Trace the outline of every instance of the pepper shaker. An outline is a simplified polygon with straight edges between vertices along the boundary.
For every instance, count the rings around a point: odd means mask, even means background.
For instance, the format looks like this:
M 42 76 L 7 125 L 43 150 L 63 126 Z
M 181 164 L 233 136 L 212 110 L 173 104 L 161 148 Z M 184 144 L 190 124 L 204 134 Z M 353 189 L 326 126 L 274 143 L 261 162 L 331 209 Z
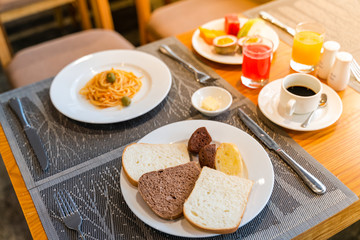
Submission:
M 335 59 L 336 54 L 340 48 L 340 44 L 338 42 L 334 41 L 326 41 L 323 46 L 323 53 L 320 60 L 317 73 L 318 77 L 323 79 L 327 79 L 328 76 Z
M 345 89 L 349 81 L 350 77 L 350 64 L 353 58 L 351 54 L 347 52 L 338 52 L 335 57 L 335 61 L 333 66 L 332 67 L 328 76 L 327 82 L 330 87 L 337 91 L 341 91 Z

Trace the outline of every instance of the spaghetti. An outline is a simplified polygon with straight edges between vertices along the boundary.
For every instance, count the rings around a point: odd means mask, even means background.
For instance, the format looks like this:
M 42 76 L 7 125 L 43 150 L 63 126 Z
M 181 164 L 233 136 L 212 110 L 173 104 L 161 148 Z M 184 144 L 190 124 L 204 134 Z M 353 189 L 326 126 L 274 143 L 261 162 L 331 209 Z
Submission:
M 98 107 L 103 108 L 118 106 L 123 106 L 122 99 L 123 97 L 127 97 L 132 98 L 140 89 L 142 85 L 141 79 L 131 72 L 126 71 L 112 68 L 111 70 L 101 72 L 97 74 L 81 89 L 79 93 L 84 96 L 94 105 Z

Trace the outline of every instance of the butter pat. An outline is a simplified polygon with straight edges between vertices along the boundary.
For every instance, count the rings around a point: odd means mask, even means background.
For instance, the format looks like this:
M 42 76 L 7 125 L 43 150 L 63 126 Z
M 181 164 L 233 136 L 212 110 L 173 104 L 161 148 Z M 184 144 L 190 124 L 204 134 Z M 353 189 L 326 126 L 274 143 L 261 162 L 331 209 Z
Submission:
M 205 110 L 211 111 L 215 111 L 219 109 L 220 108 L 220 104 L 218 100 L 211 96 L 206 97 L 204 100 L 203 100 L 201 104 L 201 108 L 203 108 Z

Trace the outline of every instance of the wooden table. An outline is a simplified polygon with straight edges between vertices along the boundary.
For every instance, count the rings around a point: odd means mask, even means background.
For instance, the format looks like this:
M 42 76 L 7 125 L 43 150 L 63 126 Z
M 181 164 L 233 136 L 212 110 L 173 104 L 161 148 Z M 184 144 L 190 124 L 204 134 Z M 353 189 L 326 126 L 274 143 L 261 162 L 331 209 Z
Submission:
M 360 148 L 358 145 L 360 141 L 360 94 L 349 88 L 339 93 L 343 103 L 343 113 L 341 117 L 334 125 L 322 130 L 307 132 L 287 131 L 291 137 L 331 172 L 336 176 L 358 196 L 360 195 Z M 30 195 L 26 187 L 2 128 L 0 126 L 0 152 L 2 156 L 7 170 L 28 224 L 31 233 L 34 239 L 47 239 L 46 235 Z M 326 239 L 354 223 L 360 219 L 360 201 L 358 201 L 339 213 L 300 235 L 295 239 Z M 256 104 L 259 91 L 246 88 L 240 84 L 241 66 L 231 66 L 214 63 L 201 58 L 204 62 L 210 66 L 221 76 L 230 83 L 240 92 Z M 279 47 L 274 56 L 270 76 L 270 81 L 283 77 L 292 72 L 289 66 L 291 52 L 291 48 L 281 41 Z M 179 40 L 191 49 L 191 37 L 193 32 L 188 32 L 178 36 Z
M 360 138 L 360 94 L 349 87 L 345 90 L 338 93 L 342 100 L 343 104 L 343 112 L 339 120 L 331 126 L 322 130 L 307 132 L 301 132 L 289 130 L 287 132 L 293 139 L 348 187 L 358 196 L 360 196 L 360 148 L 359 144 Z M 298 236 L 296 239 L 326 239 L 354 223 L 360 219 L 360 201 L 357 201 L 346 209 L 311 229 Z M 242 85 L 240 80 L 241 72 L 241 67 L 237 66 L 230 66 L 214 63 L 203 58 L 200 59 L 210 66 L 221 76 L 240 92 L 251 100 L 256 105 L 259 91 L 247 88 Z M 275 54 L 273 60 L 270 73 L 270 81 L 278 79 L 294 72 L 290 67 L 289 63 L 291 58 L 291 47 L 280 41 L 280 45 Z M 193 32 L 189 32 L 178 36 L 178 39 L 191 50 L 191 37 Z

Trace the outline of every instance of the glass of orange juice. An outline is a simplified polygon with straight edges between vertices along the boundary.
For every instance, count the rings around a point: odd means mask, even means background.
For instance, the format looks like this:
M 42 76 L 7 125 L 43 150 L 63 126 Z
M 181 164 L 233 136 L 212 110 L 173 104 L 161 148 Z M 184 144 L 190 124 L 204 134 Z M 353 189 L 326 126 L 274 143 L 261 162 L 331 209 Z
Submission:
M 296 31 L 293 42 L 292 53 L 292 58 L 290 62 L 290 65 L 292 69 L 298 72 L 308 73 L 313 71 L 320 60 L 322 46 L 324 41 L 325 29 L 320 23 L 305 22 L 303 23 L 299 23 L 296 27 Z

